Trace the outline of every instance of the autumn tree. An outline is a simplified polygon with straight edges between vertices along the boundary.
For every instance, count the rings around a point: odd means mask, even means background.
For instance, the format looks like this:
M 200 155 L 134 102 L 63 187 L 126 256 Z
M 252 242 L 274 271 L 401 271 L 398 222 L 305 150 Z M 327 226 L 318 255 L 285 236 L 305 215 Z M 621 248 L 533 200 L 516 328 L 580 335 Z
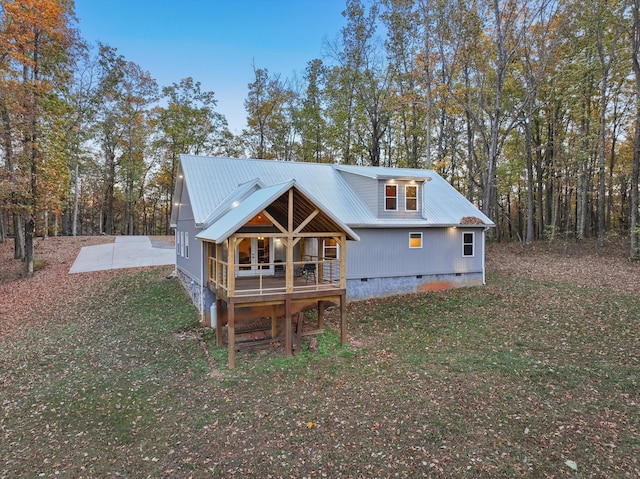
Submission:
M 300 135 L 302 161 L 322 162 L 326 160 L 326 133 L 325 104 L 325 94 L 326 68 L 321 59 L 315 59 L 307 63 L 304 78 L 306 85 L 305 90 L 299 100 L 301 104 L 296 115 L 296 126 Z
M 51 180 L 64 172 L 56 158 L 54 149 L 47 150 L 47 144 L 54 146 L 55 142 L 48 142 L 45 118 L 49 113 L 51 118 L 58 116 L 56 94 L 68 83 L 70 62 L 77 39 L 73 26 L 74 18 L 72 3 L 54 0 L 6 0 L 0 4 L 0 91 L 0 110 L 2 114 L 3 153 L 10 191 L 8 204 L 14 214 L 14 229 L 16 245 L 21 242 L 20 233 L 24 228 L 24 253 L 27 275 L 33 275 L 33 242 L 38 214 L 45 210 L 51 198 L 47 196 L 53 192 L 46 190 L 47 179 Z M 22 251 L 18 245 L 16 251 L 21 257 Z M 24 214 L 24 221 L 19 220 Z
M 154 125 L 156 129 L 155 147 L 161 159 L 153 179 L 154 184 L 158 187 L 166 204 L 164 210 L 165 221 L 164 232 L 169 234 L 169 214 L 172 203 L 180 154 L 216 154 L 224 152 L 229 133 L 226 120 L 223 115 L 215 111 L 217 103 L 213 91 L 202 91 L 201 84 L 189 77 L 162 89 L 162 96 L 166 102 L 166 106 L 156 108 L 154 114 Z
M 640 0 L 633 0 L 630 2 L 631 10 L 631 26 L 630 30 L 631 42 L 631 58 L 632 70 L 635 82 L 635 120 L 633 150 L 633 161 L 631 181 L 630 230 L 630 257 L 636 260 L 640 258 L 640 248 L 638 238 L 640 234 L 638 223 L 638 208 L 639 206 L 638 195 L 640 176 Z
M 251 156 L 261 159 L 278 157 L 285 160 L 290 160 L 291 145 L 294 128 L 292 113 L 296 95 L 278 75 L 270 75 L 268 69 L 253 67 L 254 81 L 248 85 L 248 95 L 245 101 L 245 109 L 247 113 L 247 121 L 248 129 L 244 133 Z

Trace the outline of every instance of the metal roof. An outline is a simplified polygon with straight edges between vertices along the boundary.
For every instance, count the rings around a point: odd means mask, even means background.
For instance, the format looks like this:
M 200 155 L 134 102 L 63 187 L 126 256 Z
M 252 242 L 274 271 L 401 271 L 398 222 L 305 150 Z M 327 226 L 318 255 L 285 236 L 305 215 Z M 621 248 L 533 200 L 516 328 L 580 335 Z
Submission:
M 307 193 L 301 190 L 296 184 L 295 179 L 290 181 L 256 190 L 247 197 L 233 206 L 211 224 L 208 228 L 196 235 L 197 239 L 204 239 L 218 243 L 224 241 L 252 218 L 265 209 L 292 187 L 297 188 L 312 203 L 336 224 L 338 228 L 346 232 L 348 239 L 359 240 L 359 237 L 347 226 L 320 205 Z
M 263 189 L 295 180 L 295 185 L 324 211 L 341 224 L 352 227 L 384 227 L 459 226 L 463 217 L 476 217 L 487 226 L 494 226 L 493 222 L 433 170 L 377 167 L 363 167 L 329 164 L 286 162 L 271 160 L 241 159 L 187 155 L 181 155 L 180 171 L 183 175 L 176 186 L 176 193 L 182 191 L 183 180 L 188 192 L 196 224 L 205 227 L 212 222 L 216 224 L 226 216 L 236 201 L 243 203 Z M 340 172 L 342 171 L 380 180 L 389 179 L 411 179 L 424 182 L 422 219 L 408 220 L 398 220 L 380 219 L 362 200 Z
M 217 243 L 225 240 L 242 226 L 290 188 L 295 181 L 291 181 L 257 190 L 237 205 L 229 210 L 210 226 L 200 233 L 195 236 L 199 239 L 206 239 Z

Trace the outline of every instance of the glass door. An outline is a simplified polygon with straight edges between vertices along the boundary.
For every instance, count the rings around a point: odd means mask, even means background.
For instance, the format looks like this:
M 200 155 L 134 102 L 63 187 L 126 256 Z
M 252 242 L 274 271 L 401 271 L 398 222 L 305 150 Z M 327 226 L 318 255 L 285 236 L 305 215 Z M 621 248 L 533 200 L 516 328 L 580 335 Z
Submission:
M 238 265 L 238 276 L 254 276 L 260 274 L 267 274 L 274 269 L 269 265 L 272 254 L 272 243 L 268 237 L 258 237 L 256 238 L 245 238 L 239 242 L 236 251 L 236 262 Z

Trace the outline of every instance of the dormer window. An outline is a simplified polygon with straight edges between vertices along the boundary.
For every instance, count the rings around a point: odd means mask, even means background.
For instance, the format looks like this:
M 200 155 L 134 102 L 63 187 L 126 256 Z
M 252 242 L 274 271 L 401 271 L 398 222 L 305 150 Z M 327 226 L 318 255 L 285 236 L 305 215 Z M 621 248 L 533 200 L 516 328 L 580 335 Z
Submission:
M 397 185 L 393 184 L 385 184 L 385 211 L 393 211 L 397 210 Z
M 417 185 L 407 185 L 405 188 L 405 211 L 417 211 Z

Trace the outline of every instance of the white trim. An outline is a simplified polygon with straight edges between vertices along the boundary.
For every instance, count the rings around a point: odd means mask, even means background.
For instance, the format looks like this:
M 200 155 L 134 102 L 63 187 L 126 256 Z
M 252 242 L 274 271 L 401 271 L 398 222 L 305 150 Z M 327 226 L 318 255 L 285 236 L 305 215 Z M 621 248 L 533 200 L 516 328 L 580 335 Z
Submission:
M 475 239 L 475 232 L 471 231 L 463 231 L 462 234 L 462 256 L 465 257 L 475 257 L 476 242 Z M 472 254 L 468 255 L 469 254 L 465 254 L 465 246 L 468 246 L 466 245 L 471 245 L 472 250 Z M 465 242 L 465 236 L 467 235 L 471 235 L 471 243 L 469 243 Z
M 385 183 L 384 186 L 384 211 L 398 211 L 398 184 L 392 183 Z M 394 198 L 395 200 L 395 208 L 391 209 L 387 208 L 387 198 Z M 395 188 L 395 196 L 387 196 L 387 186 L 391 186 Z
M 423 233 L 421 232 L 409 232 L 409 248 L 412 249 L 422 249 L 423 247 Z M 420 242 L 420 246 L 412 246 L 411 243 L 412 237 L 415 235 L 419 235 Z
M 419 207 L 418 202 L 418 195 L 419 197 L 418 189 L 418 185 L 416 184 L 408 184 L 406 185 L 405 186 L 405 211 L 412 211 L 410 212 L 418 211 Z M 407 201 L 409 198 L 407 194 L 407 189 L 411 187 L 415 188 L 415 197 L 411 197 L 415 199 L 415 209 L 408 209 L 407 206 Z

